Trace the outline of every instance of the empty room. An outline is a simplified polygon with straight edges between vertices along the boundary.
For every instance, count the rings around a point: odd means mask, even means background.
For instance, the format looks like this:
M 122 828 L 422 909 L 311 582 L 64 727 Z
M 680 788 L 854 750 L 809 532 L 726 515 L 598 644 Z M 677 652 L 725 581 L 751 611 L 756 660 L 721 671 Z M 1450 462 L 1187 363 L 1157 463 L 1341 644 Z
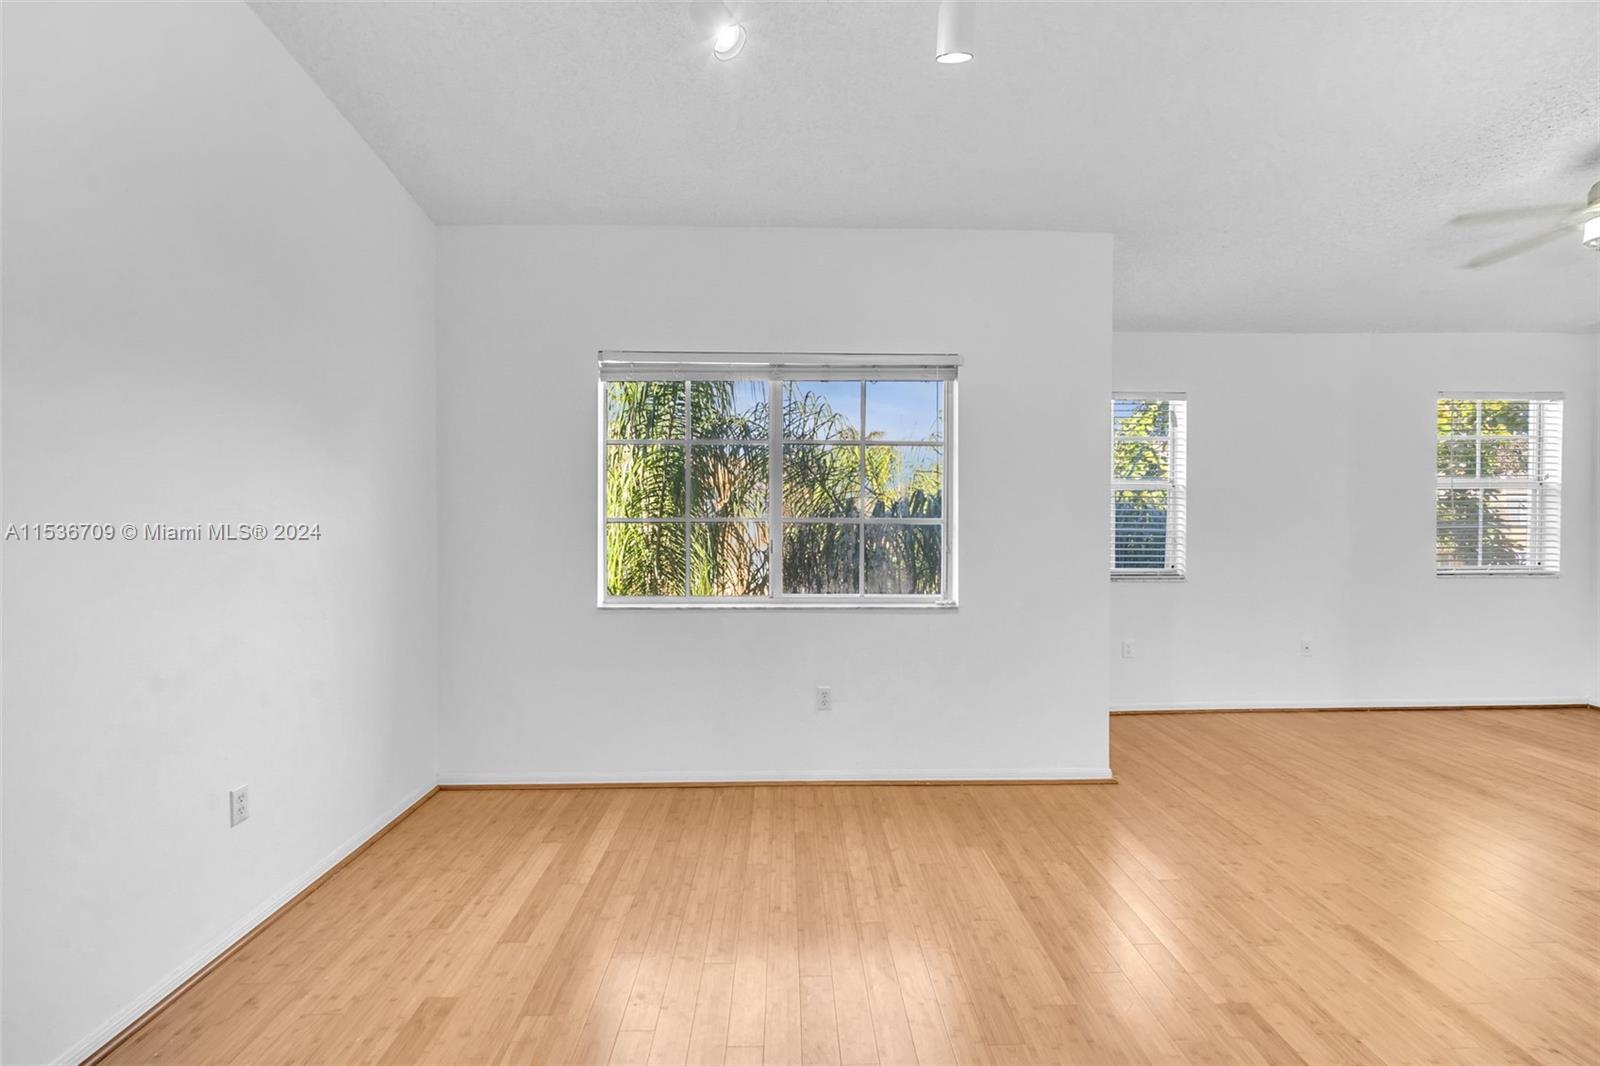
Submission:
M 665 1066 L 1595 1066 L 1600 1063 L 1600 3 L 632 2 L 10 2 L 0 3 L 0 553 L 0 1062 L 14 1066 Z

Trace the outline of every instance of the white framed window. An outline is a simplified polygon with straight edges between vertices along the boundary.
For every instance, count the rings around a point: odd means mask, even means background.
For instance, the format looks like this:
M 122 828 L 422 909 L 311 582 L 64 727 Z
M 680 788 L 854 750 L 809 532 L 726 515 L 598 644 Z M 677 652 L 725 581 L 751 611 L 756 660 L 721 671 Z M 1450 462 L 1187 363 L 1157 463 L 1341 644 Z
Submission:
M 1111 523 L 1111 577 L 1182 579 L 1186 564 L 1186 397 L 1178 393 L 1115 393 L 1112 400 L 1112 463 L 1110 489 Z
M 1516 573 L 1557 574 L 1560 564 L 1561 457 L 1563 398 L 1557 394 L 1490 395 L 1469 393 L 1440 394 L 1436 402 L 1436 570 L 1439 575 Z
M 600 354 L 599 597 L 600 606 L 946 606 L 955 604 L 955 409 L 958 357 L 951 355 L 786 355 L 604 352 Z

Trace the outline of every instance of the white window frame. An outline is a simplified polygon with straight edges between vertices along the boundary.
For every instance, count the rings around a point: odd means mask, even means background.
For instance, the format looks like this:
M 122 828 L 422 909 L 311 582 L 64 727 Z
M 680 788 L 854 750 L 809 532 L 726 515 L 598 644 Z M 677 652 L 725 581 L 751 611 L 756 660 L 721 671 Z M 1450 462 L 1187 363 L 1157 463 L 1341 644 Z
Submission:
M 603 351 L 599 352 L 597 490 L 597 606 L 607 609 L 685 608 L 747 610 L 798 609 L 954 609 L 957 605 L 957 373 L 962 359 L 953 354 L 723 353 Z M 766 519 L 770 548 L 769 592 L 766 597 L 652 596 L 611 596 L 607 589 L 606 526 L 617 521 L 606 514 L 606 449 L 615 442 L 607 436 L 607 382 L 628 380 L 683 381 L 763 380 L 767 382 L 769 481 Z M 804 442 L 783 437 L 783 386 L 786 381 L 844 380 L 863 383 L 857 426 L 866 428 L 866 381 L 935 380 L 944 382 L 942 441 L 862 440 L 863 445 L 937 447 L 942 453 L 941 518 L 933 519 L 868 517 L 864 503 L 857 516 L 837 518 L 786 518 L 782 513 L 782 455 L 786 443 L 850 444 L 851 440 Z M 860 526 L 857 555 L 859 593 L 787 594 L 782 587 L 782 525 L 813 523 Z M 865 590 L 866 529 L 873 525 L 925 525 L 941 527 L 941 593 L 934 595 L 872 594 Z M 708 442 L 695 437 L 686 411 L 684 438 L 659 443 L 685 446 L 687 462 L 694 444 Z M 690 515 L 689 501 L 684 500 L 686 556 L 690 524 L 716 520 Z
M 1435 508 L 1440 492 L 1452 490 L 1489 489 L 1531 489 L 1529 541 L 1530 562 L 1517 565 L 1441 566 L 1438 561 L 1438 521 L 1435 509 L 1434 538 L 1435 574 L 1440 577 L 1524 576 L 1556 577 L 1560 575 L 1562 454 L 1564 431 L 1564 394 L 1559 392 L 1492 392 L 1455 390 L 1438 392 L 1433 405 L 1435 490 Z M 1482 403 L 1486 401 L 1528 402 L 1530 406 L 1529 449 L 1529 476 L 1505 478 L 1445 475 L 1438 472 L 1438 445 L 1446 440 L 1474 441 L 1480 457 L 1484 436 L 1482 432 Z M 1474 433 L 1440 436 L 1437 431 L 1438 404 L 1442 401 L 1474 402 L 1475 408 Z M 1549 526 L 1553 534 L 1547 541 L 1535 533 Z M 1481 523 L 1480 519 L 1479 550 L 1481 559 Z
M 1111 477 L 1108 495 L 1110 535 L 1110 577 L 1116 581 L 1182 581 L 1186 579 L 1187 565 L 1187 393 L 1141 391 L 1137 392 L 1113 392 L 1111 403 L 1111 470 L 1115 471 L 1115 449 L 1118 442 L 1164 440 L 1168 443 L 1168 477 L 1164 479 L 1127 479 Z M 1165 566 L 1158 568 L 1118 568 L 1116 564 L 1116 494 L 1120 491 L 1147 491 L 1164 488 L 1168 495 L 1168 518 L 1166 527 Z M 1126 436 L 1119 433 L 1116 412 L 1117 401 L 1164 402 L 1169 405 L 1168 434 L 1164 437 Z

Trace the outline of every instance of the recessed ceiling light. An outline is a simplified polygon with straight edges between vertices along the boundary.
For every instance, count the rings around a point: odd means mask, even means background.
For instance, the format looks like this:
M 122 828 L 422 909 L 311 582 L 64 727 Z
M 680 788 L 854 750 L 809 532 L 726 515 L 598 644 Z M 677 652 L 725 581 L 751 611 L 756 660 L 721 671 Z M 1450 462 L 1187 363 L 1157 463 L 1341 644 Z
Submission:
M 936 62 L 949 65 L 965 63 L 973 60 L 973 42 L 975 34 L 976 8 L 975 0 L 944 0 L 939 7 L 935 56 Z
M 730 60 L 739 55 L 746 42 L 747 34 L 742 24 L 730 22 L 717 31 L 712 43 L 713 53 L 717 59 L 724 61 Z
M 691 5 L 691 17 L 698 29 L 705 35 L 703 39 L 709 42 L 714 56 L 721 61 L 731 60 L 740 54 L 747 41 L 746 30 L 726 4 L 720 0 L 696 0 Z

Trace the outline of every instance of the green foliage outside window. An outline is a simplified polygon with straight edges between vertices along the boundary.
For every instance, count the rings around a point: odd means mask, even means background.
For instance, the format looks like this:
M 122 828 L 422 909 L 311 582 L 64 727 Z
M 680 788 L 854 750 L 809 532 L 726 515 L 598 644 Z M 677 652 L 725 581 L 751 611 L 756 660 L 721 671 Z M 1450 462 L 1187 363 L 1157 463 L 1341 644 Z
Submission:
M 1537 444 L 1533 431 L 1533 403 L 1526 400 L 1479 400 L 1439 399 L 1436 406 L 1438 476 L 1450 483 L 1439 488 L 1436 495 L 1436 563 L 1443 568 L 1514 567 L 1528 563 L 1530 513 Z M 1477 479 L 1529 479 L 1527 487 L 1512 485 L 1472 485 Z
M 774 558 L 768 524 L 770 471 L 767 383 L 757 381 L 627 381 L 607 383 L 606 508 L 606 589 L 612 597 L 763 597 L 770 594 Z M 861 521 L 943 518 L 943 442 L 884 444 L 883 430 L 861 435 L 860 382 L 786 382 L 783 388 L 780 521 L 783 539 L 783 587 L 788 594 L 845 594 L 866 593 L 937 595 L 943 586 L 942 525 Z M 941 383 L 912 383 L 941 390 Z

